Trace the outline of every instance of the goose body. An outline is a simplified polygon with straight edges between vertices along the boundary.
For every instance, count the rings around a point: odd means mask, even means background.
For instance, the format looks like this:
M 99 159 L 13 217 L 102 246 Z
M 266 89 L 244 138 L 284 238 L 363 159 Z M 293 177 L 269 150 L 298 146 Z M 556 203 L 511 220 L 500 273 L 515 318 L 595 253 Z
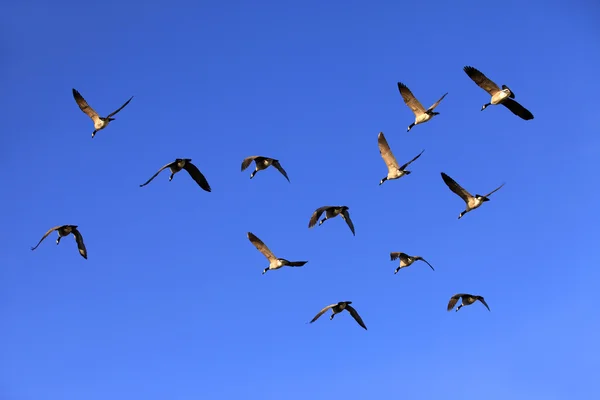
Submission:
M 459 299 L 462 299 L 461 304 L 457 307 L 456 312 L 458 312 L 463 306 L 467 306 L 473 304 L 474 302 L 479 301 L 490 311 L 491 311 L 489 307 L 482 296 L 462 293 L 456 294 L 450 298 L 449 302 L 447 306 L 447 311 L 451 311 L 457 303 Z
M 411 256 L 405 253 L 401 252 L 391 252 L 390 257 L 391 261 L 398 259 L 400 260 L 399 266 L 395 269 L 394 274 L 396 274 L 401 270 L 399 269 L 405 268 L 411 265 L 416 261 L 420 260 L 428 264 L 433 271 L 434 269 L 430 263 L 426 261 L 423 257 L 419 256 Z
M 280 164 L 279 160 L 267 157 L 261 156 L 251 156 L 246 158 L 242 162 L 241 167 L 241 171 L 244 171 L 254 160 L 255 164 L 255 170 L 251 173 L 250 178 L 251 180 L 257 172 L 265 169 L 271 166 L 275 167 L 289 182 L 289 178 L 286 172 Z
M 378 145 L 381 157 L 382 157 L 387 167 L 388 171 L 387 176 L 381 179 L 379 185 L 382 185 L 385 181 L 390 180 L 398 179 L 402 177 L 411 173 L 412 172 L 406 169 L 410 164 L 420 157 L 424 150 L 416 156 L 411 160 L 401 166 L 398 163 L 390 148 L 388 143 L 382 131 L 378 135 Z
M 198 185 L 204 190 L 211 193 L 211 188 L 207 181 L 205 177 L 195 165 L 191 163 L 192 159 L 181 159 L 179 158 L 174 161 L 165 165 L 158 170 L 149 180 L 139 186 L 142 187 L 148 184 L 162 171 L 167 168 L 169 168 L 171 172 L 169 179 L 170 182 L 173 179 L 174 175 L 184 169 L 185 169 Z
M 344 310 L 348 311 L 358 324 L 366 330 L 368 330 L 362 319 L 356 310 L 349 304 L 353 303 L 350 301 L 344 301 L 336 303 L 326 306 L 309 322 L 312 323 L 315 321 L 323 314 L 328 310 L 331 309 L 332 313 L 329 320 L 332 320 L 336 314 L 340 313 Z
M 263 270 L 262 274 L 264 274 L 269 270 L 274 270 L 279 269 L 285 266 L 294 267 L 300 267 L 306 264 L 309 261 L 290 261 L 283 258 L 279 258 L 275 256 L 271 250 L 264 244 L 264 242 L 251 232 L 247 232 L 247 236 L 251 243 L 267 258 L 269 262 L 269 266 Z
M 94 124 L 94 130 L 92 133 L 92 138 L 94 138 L 97 132 L 104 129 L 108 126 L 111 121 L 115 120 L 115 118 L 111 118 L 129 104 L 133 97 L 129 98 L 123 105 L 116 110 L 112 112 L 106 117 L 101 117 L 87 102 L 83 97 L 77 90 L 73 88 L 72 91 L 73 96 L 77 104 L 81 110 L 83 112 L 89 117 L 90 117 Z
M 463 70 L 475 83 L 489 94 L 491 95 L 490 102 L 483 105 L 481 111 L 487 108 L 488 106 L 501 104 L 510 110 L 514 114 L 525 120 L 530 120 L 534 118 L 533 114 L 519 103 L 514 100 L 515 96 L 514 92 L 505 85 L 502 85 L 502 90 L 497 84 L 487 77 L 481 72 L 475 68 L 470 66 L 465 66 Z
M 465 214 L 481 206 L 485 202 L 489 201 L 489 197 L 495 192 L 504 186 L 504 183 L 492 191 L 485 195 L 476 194 L 475 196 L 472 195 L 449 176 L 443 172 L 441 172 L 442 179 L 451 190 L 465 201 L 466 205 L 466 209 L 460 213 L 458 219 L 462 218 Z
M 75 239 L 80 254 L 83 258 L 87 259 L 87 251 L 81 234 L 78 230 L 78 225 L 61 225 L 49 229 L 43 236 L 40 240 L 37 245 L 31 248 L 32 251 L 36 249 L 47 236 L 54 231 L 57 231 L 58 235 L 56 242 L 57 246 L 60 242 L 62 237 L 67 236 L 72 233 Z
M 440 114 L 438 112 L 434 112 L 434 110 L 440 103 L 448 93 L 446 93 L 437 101 L 427 109 L 426 109 L 413 94 L 407 86 L 400 82 L 398 82 L 397 85 L 402 98 L 406 105 L 411 109 L 415 116 L 414 122 L 408 126 L 407 131 L 408 132 L 416 125 L 424 123 L 428 121 L 435 116 Z
M 339 215 L 344 219 L 354 236 L 355 234 L 355 229 L 353 223 L 351 219 L 348 211 L 350 207 L 344 206 L 324 206 L 316 209 L 313 213 L 309 221 L 308 227 L 311 228 L 315 226 L 321 215 L 325 212 L 325 218 L 319 221 L 318 226 L 322 225 L 327 219 L 333 218 Z

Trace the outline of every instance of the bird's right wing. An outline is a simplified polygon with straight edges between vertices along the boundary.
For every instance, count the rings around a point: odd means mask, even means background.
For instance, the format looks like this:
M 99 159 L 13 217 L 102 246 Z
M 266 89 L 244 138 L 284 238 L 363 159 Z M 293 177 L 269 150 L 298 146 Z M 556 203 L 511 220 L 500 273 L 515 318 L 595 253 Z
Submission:
M 199 186 L 204 190 L 211 193 L 211 188 L 206 178 L 195 165 L 188 161 L 184 164 L 184 168 Z
M 345 307 L 356 321 L 358 324 L 366 330 L 367 330 L 367 328 L 362 319 L 358 313 L 352 306 L 348 305 L 345 306 L 347 307 Z
M 400 252 L 391 252 L 390 255 L 390 260 L 392 261 L 400 258 L 401 259 L 405 258 L 408 256 L 404 253 Z
M 409 165 L 413 162 L 419 158 L 424 151 L 423 149 L 420 153 L 411 160 L 404 164 L 400 167 L 400 170 L 405 170 L 408 166 Z
M 530 120 L 534 118 L 533 114 L 519 103 L 517 101 L 507 98 L 500 103 L 510 110 L 514 114 L 525 120 Z
M 107 118 L 109 118 L 113 116 L 123 109 L 124 107 L 128 105 L 131 100 L 132 100 L 134 96 L 131 96 L 122 106 L 108 115 Z
M 447 311 L 451 311 L 455 306 L 460 298 L 466 294 L 461 293 L 460 294 L 456 294 L 450 298 L 447 308 Z
M 489 193 L 484 196 L 484 197 L 488 197 L 494 193 L 505 185 L 505 183 L 502 184 L 498 187 Z
M 289 178 L 286 172 L 279 162 L 279 160 L 273 160 L 272 164 L 288 181 L 289 182 L 290 182 Z
M 45 233 L 36 246 L 31 248 L 32 251 L 36 249 L 40 244 L 49 234 L 58 229 L 62 227 L 62 225 L 60 226 L 56 226 L 50 229 Z
M 315 321 L 323 314 L 329 309 L 337 305 L 337 303 L 333 304 L 332 304 L 325 307 L 309 322 L 312 323 Z
M 479 297 L 478 299 L 481 303 L 485 304 L 483 305 L 489 310 L 487 311 L 491 311 L 489 307 L 483 298 Z
M 347 210 L 344 210 L 341 215 L 341 216 L 345 221 L 353 234 L 354 236 L 355 234 L 355 229 L 353 223 Z
M 402 83 L 398 81 L 398 88 L 403 99 L 406 104 L 413 112 L 417 116 L 422 114 L 426 112 L 425 108 L 423 106 L 412 93 L 409 88 Z
M 309 221 L 308 227 L 310 228 L 314 227 L 320 217 L 324 211 L 332 207 L 333 206 L 323 206 L 321 207 L 316 209 L 312 215 Z
M 432 105 L 430 107 L 428 110 L 429 111 L 431 111 L 435 109 L 440 103 L 448 93 L 445 93 L 441 98 Z
M 87 251 L 83 241 L 83 238 L 80 232 L 75 228 L 71 230 L 75 238 L 78 248 L 80 255 L 86 259 L 87 259 Z
M 452 191 L 463 199 L 466 203 L 468 202 L 470 197 L 473 197 L 468 191 L 463 188 L 455 181 L 453 179 L 443 172 L 441 172 L 441 175 L 443 179 L 446 184 L 451 190 Z
M 242 161 L 241 167 L 241 171 L 243 171 L 248 168 L 248 167 L 255 159 L 259 157 L 260 156 L 249 156 Z
M 480 87 L 486 91 L 486 92 L 492 96 L 501 90 L 498 85 L 488 78 L 485 75 L 475 68 L 470 66 L 465 66 L 463 69 L 468 76 Z
M 389 145 L 382 131 L 378 135 L 378 145 L 381 156 L 386 164 L 389 171 L 397 170 L 399 169 L 399 165 L 389 146 Z
M 247 233 L 248 238 L 253 245 L 270 261 L 275 259 L 277 258 L 272 252 L 257 236 L 250 232 Z
M 101 119 L 100 118 L 97 112 L 90 106 L 88 104 L 81 94 L 75 89 L 73 88 L 72 90 L 73 96 L 80 109 L 89 117 L 95 122 L 96 122 Z
M 167 164 L 162 167 L 147 181 L 143 184 L 140 185 L 140 187 L 142 187 L 148 184 L 163 170 L 167 168 L 176 163 L 176 161 L 174 161 Z

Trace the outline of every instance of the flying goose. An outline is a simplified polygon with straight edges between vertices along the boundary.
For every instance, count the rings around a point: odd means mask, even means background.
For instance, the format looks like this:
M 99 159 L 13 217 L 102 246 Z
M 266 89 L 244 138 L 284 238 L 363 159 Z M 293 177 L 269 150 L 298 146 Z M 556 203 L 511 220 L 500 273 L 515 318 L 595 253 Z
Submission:
M 241 172 L 248 168 L 252 161 L 256 162 L 255 163 L 255 170 L 250 174 L 250 179 L 252 179 L 258 171 L 263 170 L 267 168 L 272 165 L 274 167 L 289 181 L 290 181 L 286 172 L 280 164 L 279 160 L 267 157 L 261 156 L 249 156 L 242 161 L 241 168 Z
M 432 118 L 440 113 L 433 111 L 439 104 L 448 93 L 446 93 L 436 102 L 432 105 L 426 110 L 423 106 L 413 94 L 407 86 L 400 82 L 397 82 L 398 88 L 403 99 L 406 104 L 413 112 L 415 116 L 415 121 L 408 126 L 407 133 L 411 130 L 413 126 L 429 121 Z
M 426 263 L 430 266 L 433 271 L 434 269 L 430 263 L 420 256 L 410 256 L 405 253 L 401 252 L 391 252 L 390 257 L 391 261 L 398 259 L 400 259 L 400 265 L 395 269 L 394 274 L 398 273 L 400 269 L 407 267 L 414 263 L 415 261 L 420 260 Z
M 332 320 L 336 314 L 341 313 L 345 309 L 348 311 L 360 326 L 367 330 L 367 328 L 362 319 L 359 315 L 357 311 L 350 305 L 353 302 L 349 301 L 344 301 L 329 305 L 322 309 L 310 322 L 311 324 L 315 321 L 330 308 L 332 310 L 332 314 L 329 319 Z
M 328 219 L 333 218 L 339 215 L 345 220 L 348 226 L 355 236 L 355 231 L 353 223 L 348 212 L 349 207 L 345 206 L 322 206 L 324 207 L 317 208 L 312 215 L 309 221 L 308 227 L 310 228 L 314 227 L 321 215 L 325 211 L 326 213 L 325 218 L 319 221 L 319 226 Z
M 474 67 L 466 66 L 463 69 L 468 76 L 480 87 L 492 96 L 490 103 L 487 103 L 482 106 L 481 111 L 487 108 L 488 106 L 502 104 L 514 114 L 525 120 L 530 120 L 534 118 L 532 113 L 514 100 L 515 96 L 514 92 L 505 85 L 503 85 L 501 90 L 496 83 L 495 83 Z
M 388 172 L 387 176 L 381 179 L 379 185 L 381 185 L 387 180 L 399 179 L 403 176 L 411 173 L 412 172 L 406 169 L 410 164 L 420 157 L 424 150 L 411 160 L 401 166 L 400 167 L 390 148 L 386 139 L 382 131 L 378 135 L 378 143 L 380 154 L 387 166 Z
M 489 307 L 482 296 L 460 293 L 461 294 L 456 294 L 450 298 L 447 308 L 447 311 L 451 311 L 456 304 L 459 298 L 463 298 L 461 304 L 457 307 L 456 312 L 458 312 L 463 306 L 467 306 L 472 304 L 478 300 L 490 311 L 491 311 Z
M 169 179 L 170 182 L 173 179 L 174 175 L 183 169 L 185 169 L 201 188 L 207 192 L 211 192 L 211 188 L 207 181 L 205 177 L 195 165 L 191 163 L 192 159 L 182 159 L 178 158 L 172 162 L 165 165 L 161 168 L 145 183 L 140 185 L 140 188 L 148 184 L 164 169 L 169 168 L 171 172 Z
M 31 248 L 32 251 L 36 249 L 45 238 L 51 233 L 56 230 L 58 234 L 58 239 L 57 237 L 56 244 L 58 245 L 62 237 L 67 236 L 72 233 L 74 235 L 80 255 L 87 260 L 87 251 L 83 241 L 83 238 L 81 234 L 78 230 L 76 225 L 63 225 L 61 226 L 56 226 L 48 230 L 40 240 L 36 246 Z
M 72 90 L 73 96 L 79 107 L 86 115 L 91 118 L 94 123 L 94 130 L 92 134 L 92 138 L 94 138 L 95 134 L 99 131 L 107 127 L 111 121 L 116 120 L 112 117 L 129 104 L 133 97 L 133 96 L 128 100 L 119 108 L 111 113 L 106 117 L 100 117 L 98 113 L 90 106 L 88 104 L 81 94 L 77 90 L 73 88 Z
M 264 274 L 269 270 L 275 270 L 280 268 L 284 266 L 295 267 L 300 267 L 306 264 L 309 261 L 289 261 L 285 259 L 281 258 L 277 258 L 265 244 L 256 236 L 252 233 L 248 231 L 247 236 L 250 241 L 269 261 L 269 266 L 263 270 L 262 274 Z
M 443 172 L 441 172 L 441 176 L 446 184 L 453 192 L 459 196 L 465 201 L 466 205 L 466 209 L 460 213 L 458 219 L 462 218 L 466 213 L 471 211 L 481 206 L 485 202 L 490 200 L 488 197 L 498 190 L 504 186 L 504 183 L 497 188 L 485 195 L 476 194 L 475 196 L 471 195 L 468 191 L 463 188 L 455 181 L 453 179 Z

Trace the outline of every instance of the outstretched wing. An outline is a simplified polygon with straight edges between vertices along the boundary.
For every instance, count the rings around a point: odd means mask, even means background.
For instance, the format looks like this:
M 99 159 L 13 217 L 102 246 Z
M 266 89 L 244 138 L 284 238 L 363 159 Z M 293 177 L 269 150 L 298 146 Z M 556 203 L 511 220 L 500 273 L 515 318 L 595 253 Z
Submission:
M 362 319 L 358 313 L 352 306 L 348 305 L 345 306 L 347 307 L 345 307 L 352 316 L 360 326 L 367 330 L 367 328 Z
M 390 255 L 390 260 L 392 261 L 397 259 L 406 260 L 407 257 L 408 259 L 408 255 L 402 252 L 391 252 Z
M 271 261 L 277 258 L 265 244 L 257 236 L 250 232 L 247 233 L 248 238 L 253 245 L 270 261 Z
M 441 172 L 441 175 L 443 179 L 446 184 L 451 190 L 452 191 L 463 199 L 466 203 L 468 202 L 470 197 L 473 197 L 470 193 L 463 188 L 455 181 L 453 179 L 443 172 Z
M 479 297 L 477 298 L 481 303 L 485 304 L 483 305 L 489 310 L 487 311 L 491 311 L 489 307 L 485 301 L 483 297 Z
M 289 182 L 290 182 L 289 178 L 286 172 L 279 162 L 279 160 L 273 160 L 272 164 L 288 181 Z
M 107 118 L 109 118 L 113 116 L 123 109 L 124 107 L 128 105 L 131 100 L 132 100 L 134 96 L 131 96 L 129 100 L 128 100 L 119 108 L 108 115 Z
M 460 298 L 467 294 L 461 293 L 460 294 L 456 294 L 450 298 L 447 308 L 447 311 L 451 311 L 455 306 Z
M 488 78 L 485 75 L 475 68 L 470 66 L 465 66 L 463 69 L 468 76 L 480 87 L 486 91 L 486 92 L 492 96 L 496 93 L 500 91 L 498 85 Z
M 100 118 L 97 112 L 90 106 L 88 104 L 81 94 L 75 89 L 73 88 L 72 90 L 73 96 L 80 109 L 94 121 L 94 123 L 95 123 L 100 120 Z
M 320 217 L 324 211 L 332 207 L 333 206 L 322 206 L 314 211 L 309 221 L 308 227 L 310 228 L 314 227 Z
M 329 309 L 337 305 L 337 303 L 333 304 L 332 304 L 325 307 L 309 322 L 312 323 L 315 321 L 323 314 Z
M 505 183 L 502 184 L 498 187 L 489 193 L 484 196 L 484 197 L 488 197 L 492 194 L 494 193 L 505 185 Z
M 207 181 L 205 177 L 195 165 L 188 161 L 184 164 L 184 168 L 202 189 L 208 192 L 211 192 L 211 188 Z
M 432 105 L 429 107 L 428 111 L 431 111 L 435 109 L 440 103 L 448 93 L 445 93 L 441 98 Z
M 241 171 L 243 171 L 248 168 L 248 167 L 252 162 L 252 161 L 261 156 L 249 156 L 242 161 L 241 167 Z
M 167 164 L 162 167 L 147 181 L 143 184 L 140 185 L 140 187 L 142 187 L 148 184 L 163 170 L 171 166 L 177 162 L 175 161 L 174 161 Z
M 420 153 L 411 160 L 406 163 L 400 167 L 400 170 L 405 170 L 408 166 L 409 165 L 413 162 L 419 158 L 424 151 L 423 149 Z
M 352 221 L 350 217 L 349 213 L 345 208 L 341 215 L 342 217 L 346 222 L 351 231 L 352 231 L 353 235 L 355 235 L 355 229 Z
M 421 257 L 420 256 L 420 260 L 421 260 L 427 264 L 428 265 L 429 265 L 431 269 L 435 271 L 433 267 L 428 261 Z
M 86 248 L 84 244 L 83 238 L 80 232 L 75 228 L 74 229 L 73 227 L 72 232 L 75 238 L 78 248 L 80 255 L 86 259 L 87 259 L 87 252 Z
M 290 261 L 287 265 L 287 266 L 294 267 L 300 267 L 306 264 L 309 261 Z
M 413 112 L 417 116 L 422 114 L 426 112 L 425 108 L 423 106 L 416 98 L 412 93 L 409 88 L 402 83 L 398 81 L 398 88 L 403 99 L 406 104 Z
M 500 103 L 510 110 L 514 114 L 525 120 L 530 120 L 534 118 L 533 114 L 519 103 L 517 101 L 507 98 Z
M 381 156 L 386 164 L 389 172 L 390 171 L 396 170 L 400 169 L 397 161 L 391 150 L 387 141 L 382 131 L 378 135 L 378 145 Z
M 31 248 L 32 251 L 36 249 L 40 244 L 49 234 L 58 229 L 62 227 L 63 225 L 59 226 L 56 226 L 50 229 L 45 233 L 36 246 Z

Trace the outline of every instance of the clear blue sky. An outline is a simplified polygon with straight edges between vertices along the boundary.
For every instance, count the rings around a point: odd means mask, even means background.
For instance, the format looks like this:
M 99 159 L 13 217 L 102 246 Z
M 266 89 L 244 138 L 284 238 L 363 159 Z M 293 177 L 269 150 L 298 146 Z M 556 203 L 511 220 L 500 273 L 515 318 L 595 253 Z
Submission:
M 594 305 L 599 282 L 597 161 L 600 150 L 597 96 L 600 65 L 600 7 L 594 1 L 500 1 L 361 2 L 357 1 L 62 2 L 18 1 L 2 4 L 2 130 L 0 152 L 3 170 L 0 287 L 0 400 L 375 399 L 590 399 L 600 395 L 596 381 L 600 357 L 598 312 Z M 507 84 L 536 118 L 525 122 L 501 106 L 478 111 L 490 98 L 461 71 L 466 64 L 476 67 L 499 84 Z M 409 176 L 377 186 L 387 171 L 377 149 L 377 133 L 383 131 L 400 163 L 426 149 Z M 212 185 L 212 193 L 203 192 L 184 171 L 169 182 L 165 171 L 146 187 L 138 187 L 160 167 L 178 157 L 191 157 Z M 404 82 L 427 107 L 447 91 L 436 118 L 405 132 L 414 117 L 398 94 L 397 81 Z M 486 205 L 457 220 L 464 203 L 442 183 L 442 170 L 475 194 L 506 184 Z M 79 110 L 70 92 L 75 87 L 103 116 L 135 96 L 108 128 L 91 138 L 92 121 Z M 64 224 L 79 225 L 89 252 L 88 261 L 79 256 L 71 236 L 56 246 L 54 233 L 33 252 L 29 250 L 49 227 Z M 309 231 L 307 224 L 313 210 L 326 204 L 348 204 L 356 229 L 355 238 L 339 217 Z M 246 238 L 251 230 L 280 257 L 310 261 L 305 266 L 261 273 L 267 262 Z M 351 300 L 369 328 L 363 331 L 346 312 L 329 321 L 327 314 L 313 324 L 306 324 L 323 306 L 342 300 Z M 250 154 L 279 158 L 292 183 L 270 168 L 249 179 L 252 168 L 240 173 L 241 160 Z M 449 297 L 459 291 L 484 295 L 492 312 L 477 303 L 456 313 L 445 311 Z M 389 260 L 391 250 L 424 256 L 436 269 L 420 262 L 393 275 L 397 263 Z

